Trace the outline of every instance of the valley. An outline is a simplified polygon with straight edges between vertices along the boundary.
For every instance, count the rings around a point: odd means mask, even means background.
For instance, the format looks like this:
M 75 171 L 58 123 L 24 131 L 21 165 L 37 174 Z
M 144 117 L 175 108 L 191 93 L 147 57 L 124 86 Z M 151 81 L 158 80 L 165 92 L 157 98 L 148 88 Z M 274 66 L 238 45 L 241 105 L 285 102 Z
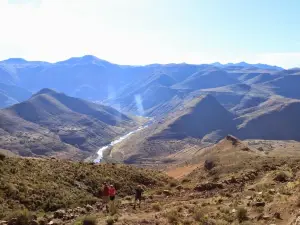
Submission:
M 122 66 L 88 55 L 54 63 L 13 59 L 0 61 L 0 204 L 0 220 L 6 221 L 0 224 L 18 225 L 10 222 L 17 218 L 27 218 L 31 225 L 74 224 L 92 225 L 97 224 L 188 224 L 262 224 L 297 225 L 299 219 L 299 200 L 300 122 L 299 118 L 300 108 L 299 69 L 285 69 L 270 65 L 241 63 L 233 64 L 157 64 L 142 66 Z M 105 181 L 117 187 L 117 212 L 112 215 L 105 213 L 100 189 Z M 133 193 L 136 185 L 142 185 L 145 191 L 141 209 L 133 209 Z M 93 224 L 84 221 L 94 220 Z

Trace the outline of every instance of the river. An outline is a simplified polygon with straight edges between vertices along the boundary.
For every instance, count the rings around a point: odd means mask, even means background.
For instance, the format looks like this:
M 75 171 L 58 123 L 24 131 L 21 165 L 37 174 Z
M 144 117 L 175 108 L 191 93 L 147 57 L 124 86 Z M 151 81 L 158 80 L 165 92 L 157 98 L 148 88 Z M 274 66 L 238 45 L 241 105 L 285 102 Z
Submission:
M 103 152 L 109 148 L 110 148 L 126 139 L 133 134 L 142 130 L 148 127 L 152 122 L 152 119 L 145 124 L 146 125 L 141 126 L 135 130 L 128 133 L 111 142 L 110 144 L 103 146 L 97 151 L 97 158 L 93 161 L 96 163 L 102 162 L 101 161 L 103 157 Z

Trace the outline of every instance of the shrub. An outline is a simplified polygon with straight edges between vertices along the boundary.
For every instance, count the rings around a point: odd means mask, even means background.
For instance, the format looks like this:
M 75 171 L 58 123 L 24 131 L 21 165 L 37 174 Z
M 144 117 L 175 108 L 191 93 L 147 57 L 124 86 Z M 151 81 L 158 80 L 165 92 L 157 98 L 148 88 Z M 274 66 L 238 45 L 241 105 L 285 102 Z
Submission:
M 83 223 L 81 224 L 86 225 L 96 225 L 97 224 L 97 220 L 95 216 L 89 215 L 90 216 L 86 216 L 83 220 Z
M 22 210 L 16 211 L 11 214 L 8 216 L 8 220 L 14 219 L 16 220 L 15 223 L 17 225 L 28 225 L 32 223 L 30 222 L 34 219 L 34 215 L 26 209 Z
M 247 210 L 244 208 L 238 208 L 236 212 L 236 215 L 239 222 L 245 221 L 247 218 Z
M 275 175 L 274 180 L 280 182 L 286 182 L 288 180 L 288 176 L 285 172 L 281 171 Z
M 193 217 L 195 221 L 200 222 L 202 221 L 204 217 L 202 212 L 199 208 L 195 210 L 194 213 Z
M 0 152 L 0 160 L 3 161 L 6 157 L 3 153 Z
M 161 211 L 161 207 L 159 203 L 155 203 L 152 205 L 152 209 L 157 212 L 160 211 Z
M 107 225 L 113 225 L 115 221 L 114 220 L 114 219 L 110 217 L 110 218 L 107 219 L 106 222 Z
M 177 186 L 177 182 L 173 181 L 168 185 L 172 188 L 172 187 L 176 187 Z
M 190 219 L 185 219 L 182 224 L 185 225 L 192 225 L 193 223 L 194 222 Z
M 168 212 L 166 215 L 166 217 L 169 223 L 174 224 L 178 224 L 179 222 L 180 215 L 179 214 L 176 210 L 175 210 Z
M 210 170 L 214 168 L 215 166 L 215 160 L 211 158 L 210 159 L 206 159 L 204 164 L 204 168 L 207 170 Z

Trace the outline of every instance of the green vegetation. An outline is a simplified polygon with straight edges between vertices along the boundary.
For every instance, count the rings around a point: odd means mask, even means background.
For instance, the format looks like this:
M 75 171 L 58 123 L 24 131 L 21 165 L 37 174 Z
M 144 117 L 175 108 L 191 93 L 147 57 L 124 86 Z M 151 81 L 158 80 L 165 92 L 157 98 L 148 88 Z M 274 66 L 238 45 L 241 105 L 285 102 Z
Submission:
M 240 223 L 241 222 L 247 220 L 248 216 L 247 218 L 247 209 L 241 207 L 239 208 L 238 208 L 236 212 L 236 216 Z
M 168 185 L 171 180 L 162 173 L 147 169 L 139 169 L 132 166 L 103 164 L 95 165 L 87 163 L 66 161 L 53 159 L 12 158 L 8 157 L 0 162 L 1 177 L 0 180 L 0 200 L 1 204 L 0 219 L 14 211 L 24 207 L 31 211 L 46 211 L 44 212 L 54 211 L 61 208 L 71 208 L 96 203 L 101 195 L 102 183 L 107 182 L 115 185 L 118 195 L 122 197 L 131 194 L 133 189 L 137 184 L 150 185 L 153 187 L 158 187 Z

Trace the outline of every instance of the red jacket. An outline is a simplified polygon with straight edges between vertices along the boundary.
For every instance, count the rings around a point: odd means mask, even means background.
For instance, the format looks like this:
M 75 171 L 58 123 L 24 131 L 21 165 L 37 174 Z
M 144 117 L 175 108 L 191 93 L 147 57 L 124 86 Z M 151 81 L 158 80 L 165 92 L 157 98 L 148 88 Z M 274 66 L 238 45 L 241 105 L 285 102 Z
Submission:
M 109 187 L 109 196 L 115 196 L 116 194 L 116 189 L 113 187 Z
M 109 187 L 108 186 L 104 186 L 103 192 L 103 196 L 109 196 Z

